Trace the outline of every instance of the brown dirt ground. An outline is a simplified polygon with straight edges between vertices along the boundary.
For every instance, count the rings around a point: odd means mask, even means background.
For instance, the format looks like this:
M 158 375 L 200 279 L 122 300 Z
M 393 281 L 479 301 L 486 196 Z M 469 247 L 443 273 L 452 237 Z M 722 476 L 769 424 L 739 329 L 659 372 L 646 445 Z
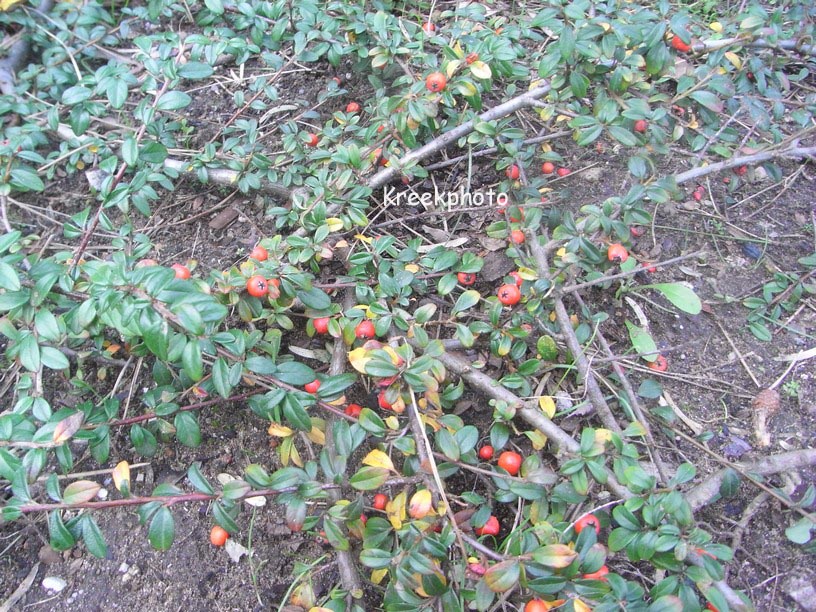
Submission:
M 742 299 L 755 293 L 778 270 L 804 272 L 796 259 L 814 251 L 813 199 L 816 183 L 812 166 L 804 169 L 786 190 L 773 188 L 744 203 L 741 198 L 772 185 L 769 180 L 745 184 L 731 196 L 737 201 L 729 207 L 721 176 L 710 177 L 713 199 L 691 207 L 679 202 L 657 208 L 653 227 L 636 241 L 633 252 L 661 260 L 700 250 L 704 257 L 655 273 L 657 281 L 687 280 L 711 308 L 695 317 L 660 309 L 633 295 L 648 314 L 653 334 L 671 361 L 670 371 L 658 379 L 684 413 L 713 435 L 708 446 L 719 454 L 734 435 L 751 442 L 751 398 L 778 378 L 786 366 L 774 358 L 811 347 L 816 333 L 816 310 L 811 296 L 769 344 L 757 341 L 746 328 Z M 252 551 L 237 563 L 207 542 L 211 519 L 204 505 L 175 506 L 176 540 L 170 552 L 151 551 L 134 511 L 116 510 L 98 517 L 111 551 L 108 559 L 95 559 L 80 547 L 60 555 L 49 551 L 43 516 L 0 526 L 0 601 L 17 589 L 38 561 L 42 564 L 18 609 L 89 610 L 266 610 L 283 603 L 297 564 L 314 564 L 315 589 L 323 594 L 338 583 L 332 552 L 311 534 L 289 532 L 281 509 L 271 504 L 254 511 L 247 506 L 240 516 L 240 542 Z M 264 216 L 264 203 L 252 195 L 234 195 L 227 203 L 240 211 L 235 223 L 217 231 L 207 225 L 216 212 L 205 212 L 225 197 L 223 190 L 186 181 L 175 194 L 167 194 L 145 225 L 156 245 L 156 257 L 161 263 L 197 259 L 200 274 L 235 264 L 260 237 L 274 233 L 274 227 Z M 728 567 L 730 584 L 746 591 L 761 611 L 814 610 L 812 601 L 796 603 L 789 597 L 791 575 L 816 584 L 816 561 L 784 537 L 792 515 L 774 502 L 767 502 L 746 525 L 735 561 Z M 170 481 L 185 487 L 184 472 L 191 461 L 200 461 L 205 475 L 212 480 L 223 471 L 237 476 L 249 462 L 279 465 L 262 422 L 242 405 L 223 405 L 202 414 L 203 445 L 195 450 L 166 444 L 134 484 L 134 493 L 146 495 L 157 482 Z M 802 362 L 785 379 L 798 384 L 798 393 L 783 395 L 781 412 L 771 421 L 772 446 L 748 451 L 743 459 L 814 445 L 816 378 L 812 363 Z M 582 151 L 570 166 L 579 171 L 554 185 L 553 202 L 572 208 L 621 192 L 625 174 L 610 144 L 602 154 Z M 35 212 L 48 212 L 51 221 L 26 209 L 12 210 L 12 223 L 55 239 L 50 248 L 61 248 L 60 213 L 71 214 L 93 203 L 83 177 L 60 177 L 43 196 L 26 199 Z M 745 484 L 736 497 L 717 502 L 698 515 L 717 541 L 729 544 L 745 508 L 759 492 Z M 635 317 L 625 302 L 616 301 L 611 290 L 592 289 L 582 294 L 587 305 L 612 315 L 602 328 L 617 355 L 627 352 L 628 342 L 623 320 Z M 719 468 L 717 463 L 665 428 L 660 450 L 673 464 L 687 458 L 697 465 L 699 478 Z M 203 125 L 219 126 L 234 110 L 230 96 L 199 98 L 190 113 Z M 409 218 L 421 210 L 384 210 L 377 222 L 403 219 L 388 229 L 407 237 L 409 229 L 422 233 L 422 224 L 443 229 L 440 217 Z M 496 217 L 484 211 L 447 218 L 452 237 L 474 236 Z M 280 88 L 308 106 L 324 79 L 297 76 Z M 782 487 L 816 483 L 816 472 L 774 476 L 768 483 Z M 764 244 L 765 252 L 758 262 L 748 257 L 736 237 L 758 236 Z M 124 431 L 115 437 L 111 458 L 137 461 Z M 489 408 L 471 408 L 464 416 L 483 429 L 491 423 Z M 68 586 L 57 595 L 40 586 L 45 576 L 60 576 Z M 619 555 L 609 563 L 623 575 L 638 576 L 638 568 Z M 502 178 L 486 160 L 473 175 Z M 573 148 L 568 137 L 552 145 L 568 157 Z M 638 365 L 633 377 L 636 383 L 653 374 Z M 433 175 L 441 185 L 452 176 L 448 169 Z M 789 178 L 800 168 L 790 163 L 783 168 Z M 76 469 L 96 469 L 92 461 L 85 460 Z M 663 306 L 667 303 L 648 291 L 645 296 Z M 464 246 L 484 253 L 477 240 Z M 320 345 L 301 336 L 294 341 Z M 691 432 L 678 422 L 675 427 L 687 434 Z M 760 387 L 746 373 L 751 369 Z M 92 244 L 105 244 L 103 236 Z

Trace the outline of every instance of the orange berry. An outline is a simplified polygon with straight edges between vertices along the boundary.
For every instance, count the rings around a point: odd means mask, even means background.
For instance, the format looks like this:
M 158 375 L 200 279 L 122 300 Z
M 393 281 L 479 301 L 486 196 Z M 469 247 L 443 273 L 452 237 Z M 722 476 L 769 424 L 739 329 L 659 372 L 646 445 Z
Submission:
M 447 83 L 446 77 L 440 72 L 434 72 L 429 74 L 425 82 L 426 88 L 431 92 L 436 93 L 444 90 Z
M 551 162 L 547 161 L 542 164 L 542 173 L 547 174 L 552 174 L 555 170 L 555 165 Z
M 225 542 L 229 537 L 229 533 L 224 529 L 218 525 L 212 527 L 210 534 L 210 540 L 213 545 L 219 547 L 224 546 Z

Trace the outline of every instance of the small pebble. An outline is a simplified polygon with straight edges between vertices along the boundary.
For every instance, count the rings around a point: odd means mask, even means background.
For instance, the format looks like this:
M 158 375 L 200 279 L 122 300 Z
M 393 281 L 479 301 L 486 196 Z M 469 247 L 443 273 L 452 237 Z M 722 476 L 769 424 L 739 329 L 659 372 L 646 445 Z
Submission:
M 56 592 L 60 592 L 67 587 L 67 582 L 63 579 L 58 577 L 52 576 L 47 576 L 42 580 L 42 585 L 45 589 Z

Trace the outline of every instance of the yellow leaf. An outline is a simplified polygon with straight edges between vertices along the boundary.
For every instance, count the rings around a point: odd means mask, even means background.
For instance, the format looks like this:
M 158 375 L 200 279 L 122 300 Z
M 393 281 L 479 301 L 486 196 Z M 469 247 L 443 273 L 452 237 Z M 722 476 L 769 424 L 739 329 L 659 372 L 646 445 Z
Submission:
M 489 65 L 484 62 L 480 61 L 475 61 L 470 67 L 471 72 L 476 78 L 483 79 L 490 79 L 492 76 L 492 72 Z
M 538 276 L 536 271 L 526 267 L 519 267 L 518 272 L 519 276 L 524 280 L 531 281 L 537 280 Z
M 384 452 L 378 449 L 374 449 L 365 456 L 362 462 L 365 465 L 373 467 L 384 468 L 390 471 L 395 471 L 393 463 L 389 456 Z
M 709 28 L 713 31 L 717 33 L 721 33 L 723 31 L 723 27 L 721 23 L 716 21 L 713 22 L 709 24 Z
M 741 59 L 735 52 L 727 51 L 724 55 L 727 60 L 737 69 L 741 69 L 742 63 Z
M 307 438 L 314 443 L 320 445 L 325 445 L 326 436 L 324 432 L 314 425 L 311 430 L 307 435 Z
M 395 496 L 394 498 L 387 503 L 386 508 L 388 519 L 394 529 L 398 530 L 402 528 L 403 523 L 407 517 L 406 510 L 407 494 L 403 491 Z
M 422 489 L 415 492 L 409 503 L 408 513 L 411 518 L 417 519 L 421 519 L 428 515 L 432 507 L 432 495 L 430 490 L 426 489 Z
M 525 432 L 526 436 L 531 440 L 533 446 L 536 451 L 542 450 L 546 446 L 548 439 L 546 435 L 537 430 L 533 431 L 529 431 Z
M 115 467 L 112 472 L 112 476 L 115 488 L 127 496 L 129 492 L 130 478 L 130 472 L 129 463 L 126 461 L 120 461 Z
M 363 347 L 359 347 L 349 352 L 348 359 L 354 369 L 361 373 L 365 374 L 366 371 L 365 366 L 371 359 L 368 355 L 368 351 Z
M 448 79 L 450 79 L 458 69 L 462 62 L 461 60 L 451 60 L 447 65 L 445 71 Z
M 600 22 L 599 24 L 602 28 L 604 32 L 609 32 L 611 28 L 611 26 L 609 23 L 605 22 Z
M 457 40 L 455 44 L 452 46 L 453 50 L 458 58 L 462 58 L 464 55 L 464 53 L 461 46 L 461 43 Z
M 400 422 L 396 416 L 389 416 L 384 419 L 385 423 L 388 428 L 393 431 L 397 431 L 400 427 Z M 404 409 L 404 402 L 403 404 L 403 411 Z
M 405 361 L 400 357 L 392 346 L 388 345 L 384 345 L 382 348 L 390 357 L 393 364 L 399 366 Z
M 373 240 L 374 239 L 364 236 L 366 235 L 360 234 L 356 234 L 355 237 L 357 239 L 368 244 L 370 244 Z
M 567 122 L 571 120 L 571 117 L 566 115 L 559 115 L 555 118 L 557 123 Z
M 329 228 L 330 232 L 334 232 L 342 230 L 344 226 L 342 220 L 336 217 L 326 218 L 326 223 Z
M 281 437 L 285 438 L 293 435 L 294 431 L 290 428 L 286 426 L 272 422 L 268 429 L 268 433 L 270 436 Z
M 408 264 L 403 268 L 407 271 L 416 274 L 420 269 L 418 265 L 414 264 Z
M 556 405 L 554 400 L 552 396 L 540 396 L 539 399 L 539 405 L 543 412 L 548 418 L 552 419 L 555 414 L 556 409 Z
M 565 256 L 567 252 L 565 248 L 563 246 L 556 251 L 556 255 L 559 257 L 563 257 Z
M 372 570 L 370 581 L 374 584 L 379 585 L 382 581 L 388 574 L 388 568 L 384 568 L 382 569 Z
M 573 599 L 573 608 L 575 612 L 592 612 L 592 608 L 581 600 L 579 599 Z
M 422 420 L 424 424 L 432 428 L 434 432 L 438 432 L 441 428 L 441 424 L 432 416 L 431 416 L 426 413 L 420 415 Z

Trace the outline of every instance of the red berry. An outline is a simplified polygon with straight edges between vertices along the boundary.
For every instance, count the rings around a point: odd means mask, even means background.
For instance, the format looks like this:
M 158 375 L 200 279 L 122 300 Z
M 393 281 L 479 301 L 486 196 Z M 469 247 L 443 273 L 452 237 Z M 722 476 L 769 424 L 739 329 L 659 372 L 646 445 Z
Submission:
M 190 270 L 185 266 L 181 264 L 175 263 L 171 267 L 174 271 L 176 279 L 180 279 L 185 280 L 190 278 L 191 274 Z
M 630 228 L 630 230 L 631 234 L 635 237 L 639 237 L 643 235 L 644 234 L 646 230 L 641 226 L 635 225 Z
M 436 93 L 444 90 L 446 86 L 447 82 L 446 76 L 439 72 L 434 72 L 429 74 L 425 82 L 426 88 L 431 92 Z
M 267 249 L 257 244 L 252 250 L 249 257 L 256 260 L 260 262 L 268 260 L 268 253 Z
M 305 385 L 304 388 L 306 392 L 314 394 L 317 393 L 322 383 L 317 378 L 315 380 Z
M 668 370 L 668 361 L 663 355 L 659 355 L 654 361 L 646 363 L 648 368 L 658 372 L 664 372 Z
M 316 333 L 320 334 L 324 334 L 328 332 L 329 320 L 331 320 L 327 317 L 321 317 L 313 320 L 313 325 Z
M 599 534 L 601 529 L 599 520 L 595 515 L 590 513 L 582 516 L 575 522 L 574 526 L 575 532 L 579 534 L 582 530 L 588 526 L 593 526 L 597 534 Z
M 497 292 L 497 297 L 502 304 L 511 306 L 517 304 L 521 298 L 521 293 L 519 287 L 514 284 L 505 284 L 500 286 Z
M 640 133 L 645 133 L 648 127 L 648 124 L 646 120 L 641 119 L 634 122 L 634 131 Z
M 319 141 L 319 137 L 315 134 L 311 133 L 312 134 L 308 134 L 307 143 L 306 142 L 307 145 L 312 147 L 316 147 Z
M 261 275 L 254 275 L 247 280 L 246 287 L 249 294 L 254 297 L 262 297 L 266 295 L 268 291 L 268 281 Z
M 506 175 L 509 179 L 514 180 L 518 180 L 520 176 L 520 168 L 514 164 L 509 166 L 506 170 Z
M 548 161 L 542 164 L 542 173 L 545 174 L 551 174 L 555 171 L 555 167 L 553 163 Z
M 359 404 L 352 403 L 345 408 L 344 413 L 349 416 L 356 418 L 360 415 L 362 408 Z
M 354 113 L 359 112 L 361 107 L 360 106 L 357 102 L 351 102 L 347 104 L 346 108 L 346 112 L 349 113 Z
M 568 169 L 563 167 L 561 167 L 557 169 L 556 174 L 560 177 L 564 177 L 570 174 L 572 172 Z
M 469 286 L 474 284 L 476 280 L 476 275 L 472 273 L 459 272 L 457 275 L 457 279 L 459 283 L 465 286 Z
M 360 339 L 370 339 L 375 337 L 375 327 L 373 322 L 369 320 L 363 320 L 356 326 L 355 331 L 355 336 Z
M 550 604 L 543 600 L 539 599 L 533 599 L 528 601 L 524 608 L 524 612 L 547 612 L 553 608 Z
M 511 230 L 510 237 L 511 241 L 515 244 L 521 244 L 525 242 L 525 235 L 523 231 L 519 229 Z
M 436 27 L 435 26 L 432 22 L 429 21 L 424 24 L 423 23 L 422 29 L 428 34 L 430 34 L 435 31 Z
M 487 445 L 480 448 L 478 452 L 478 457 L 485 461 L 489 461 L 493 457 L 494 451 L 493 447 L 491 445 Z
M 473 529 L 478 536 L 487 535 L 495 536 L 499 534 L 500 528 L 498 519 L 495 516 L 491 515 L 490 516 L 486 523 L 481 527 Z
M 612 262 L 621 263 L 625 262 L 629 256 L 627 249 L 623 245 L 616 243 L 609 246 L 607 254 L 608 260 Z
M 471 65 L 477 61 L 479 60 L 479 54 L 474 52 L 469 54 L 466 57 L 466 63 L 467 65 Z
M 687 52 L 691 50 L 691 46 L 683 41 L 676 35 L 671 39 L 671 46 L 676 50 L 682 52 Z
M 521 287 L 523 283 L 523 280 L 519 272 L 515 271 L 512 271 L 507 275 L 513 278 L 515 282 L 517 287 Z
M 522 458 L 520 454 L 513 451 L 504 451 L 499 457 L 497 465 L 507 471 L 509 474 L 514 476 L 518 474 L 522 463 Z
M 739 176 L 743 176 L 747 171 L 747 166 L 743 165 L 740 166 L 733 169 L 734 173 L 738 175 Z
M 374 496 L 372 505 L 374 509 L 381 510 L 385 510 L 386 506 L 388 502 L 388 498 L 385 494 L 379 493 Z

